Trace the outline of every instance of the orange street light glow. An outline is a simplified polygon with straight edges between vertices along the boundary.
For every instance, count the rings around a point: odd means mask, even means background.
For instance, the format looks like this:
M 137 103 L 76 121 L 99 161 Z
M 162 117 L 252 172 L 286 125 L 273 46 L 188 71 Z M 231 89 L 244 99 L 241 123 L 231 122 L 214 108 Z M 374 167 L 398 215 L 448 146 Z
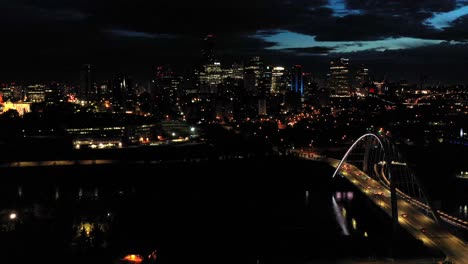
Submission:
M 124 261 L 128 261 L 134 263 L 141 263 L 143 261 L 143 257 L 139 255 L 131 254 L 128 255 L 123 258 Z

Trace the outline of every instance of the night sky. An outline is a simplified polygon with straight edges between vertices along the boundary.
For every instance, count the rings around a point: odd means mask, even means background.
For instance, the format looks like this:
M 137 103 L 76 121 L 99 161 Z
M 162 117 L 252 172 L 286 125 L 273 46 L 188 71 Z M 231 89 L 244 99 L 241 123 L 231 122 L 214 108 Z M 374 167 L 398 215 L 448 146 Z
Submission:
M 80 64 L 87 63 L 95 64 L 99 79 L 109 78 L 116 72 L 122 71 L 140 78 L 150 78 L 155 65 L 170 63 L 180 66 L 190 66 L 199 59 L 203 36 L 210 34 L 215 34 L 217 53 L 222 61 L 228 63 L 259 55 L 272 64 L 304 64 L 305 70 L 322 77 L 326 73 L 329 59 L 339 56 L 350 57 L 353 67 L 365 63 L 376 77 L 386 75 L 390 78 L 416 80 L 423 76 L 430 82 L 444 81 L 449 82 L 468 81 L 468 0 L 274 0 L 200 1 L 172 0 L 168 1 L 118 0 L 0 0 L 1 61 L 0 65 L 0 80 L 51 80 L 78 81 Z

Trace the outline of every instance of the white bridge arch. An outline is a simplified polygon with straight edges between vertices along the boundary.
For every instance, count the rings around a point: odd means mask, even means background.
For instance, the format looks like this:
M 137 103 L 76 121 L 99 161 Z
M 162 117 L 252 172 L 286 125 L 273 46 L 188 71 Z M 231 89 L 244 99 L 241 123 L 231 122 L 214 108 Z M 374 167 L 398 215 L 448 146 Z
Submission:
M 331 165 L 336 167 L 333 178 L 339 175 L 346 178 L 388 214 L 392 217 L 394 236 L 399 229 L 399 224 L 416 238 L 422 240 L 425 244 L 439 248 L 446 256 L 446 260 L 455 260 L 455 263 L 465 263 L 468 258 L 468 248 L 463 240 L 450 232 L 467 231 L 468 227 L 468 222 L 445 213 L 439 210 L 434 210 L 421 185 L 395 145 L 388 137 L 372 133 L 367 133 L 358 138 L 346 152 L 341 160 L 328 159 Z M 401 207 L 401 217 L 397 207 Z
M 358 138 L 345 153 L 343 157 L 339 162 L 333 174 L 333 178 L 341 173 L 344 165 L 352 165 L 363 171 L 365 175 L 378 181 L 391 191 L 392 205 L 392 216 L 397 221 L 398 212 L 397 205 L 397 199 L 403 199 L 410 202 L 422 210 L 436 222 L 441 220 L 455 226 L 468 230 L 468 223 L 462 219 L 458 219 L 443 212 L 434 209 L 423 187 L 397 148 L 388 137 L 372 133 L 366 133 Z

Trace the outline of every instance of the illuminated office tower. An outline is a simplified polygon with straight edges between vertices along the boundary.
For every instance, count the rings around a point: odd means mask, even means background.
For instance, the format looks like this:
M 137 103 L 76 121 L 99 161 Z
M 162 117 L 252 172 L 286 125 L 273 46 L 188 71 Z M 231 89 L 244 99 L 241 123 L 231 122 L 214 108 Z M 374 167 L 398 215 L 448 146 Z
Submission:
M 122 74 L 118 74 L 117 78 L 114 80 L 112 98 L 114 111 L 119 112 L 134 112 L 136 104 L 136 96 L 134 88 L 132 85 L 132 80 L 127 76 Z
M 256 81 L 256 85 L 258 86 L 258 83 L 263 74 L 264 68 L 263 60 L 258 56 L 255 56 L 251 58 L 250 59 L 245 67 L 245 70 L 250 70 L 254 72 Z
M 301 96 L 304 95 L 304 84 L 302 66 L 300 65 L 295 65 L 292 70 L 291 75 L 291 88 L 290 86 L 291 91 L 293 91 L 301 95 Z
M 348 64 L 349 66 L 349 59 L 343 58 L 338 58 L 330 62 L 329 85 L 331 91 L 334 96 L 350 96 L 349 73 Z
M 182 84 L 184 80 L 182 76 L 174 71 L 170 68 L 165 66 L 157 66 L 156 69 L 156 76 L 153 82 L 154 86 L 153 94 L 156 101 L 156 106 L 159 112 L 164 116 L 168 115 L 171 117 L 175 117 L 181 115 L 182 111 L 182 103 L 181 99 L 183 96 L 184 92 L 182 89 Z
M 361 95 L 365 95 L 366 93 L 365 85 L 369 82 L 369 73 L 367 68 L 363 67 L 361 67 L 356 73 L 354 85 L 355 90 L 356 94 Z
M 282 90 L 283 83 L 284 67 L 278 66 L 274 67 L 273 66 L 272 72 L 271 91 L 273 93 L 280 93 Z
M 215 44 L 214 35 L 210 34 L 205 37 L 203 41 L 202 58 L 202 63 L 201 68 L 197 71 L 198 77 L 199 88 L 199 93 L 210 94 L 216 94 L 218 91 L 218 87 L 222 82 L 222 77 L 223 73 L 221 67 L 221 63 L 216 59 L 215 52 Z

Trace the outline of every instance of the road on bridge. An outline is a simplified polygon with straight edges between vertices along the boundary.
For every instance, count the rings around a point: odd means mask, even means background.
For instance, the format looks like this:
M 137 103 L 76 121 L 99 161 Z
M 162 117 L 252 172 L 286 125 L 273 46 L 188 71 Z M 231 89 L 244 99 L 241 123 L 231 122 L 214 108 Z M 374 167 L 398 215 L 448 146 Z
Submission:
M 452 261 L 457 264 L 468 263 L 468 244 L 459 238 L 448 232 L 432 219 L 422 212 L 416 205 L 420 201 L 411 201 L 407 198 L 402 197 L 397 200 L 398 210 L 398 221 L 401 227 L 405 228 L 408 232 L 416 238 L 421 240 L 426 246 L 438 248 Z M 340 173 L 342 175 L 352 183 L 364 194 L 387 213 L 391 217 L 392 213 L 391 206 L 391 199 L 390 190 L 381 183 L 373 179 L 353 165 L 345 163 L 342 164 L 345 166 L 341 166 Z M 336 169 L 338 167 L 340 160 L 326 158 L 324 160 Z

